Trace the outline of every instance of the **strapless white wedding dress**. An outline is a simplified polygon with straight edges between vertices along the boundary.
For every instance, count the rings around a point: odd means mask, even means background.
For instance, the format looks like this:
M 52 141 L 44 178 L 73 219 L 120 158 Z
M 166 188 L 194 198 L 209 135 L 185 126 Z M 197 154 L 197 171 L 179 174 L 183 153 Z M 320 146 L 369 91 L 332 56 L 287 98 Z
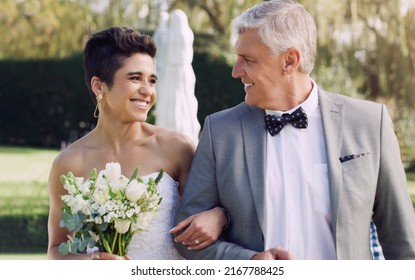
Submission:
M 178 183 L 170 176 L 165 172 L 162 178 L 158 185 L 158 188 L 162 201 L 157 212 L 155 217 L 146 231 L 140 231 L 134 235 L 128 249 L 128 255 L 131 259 L 152 260 L 174 260 L 183 259 L 174 246 L 174 242 L 169 231 L 174 225 L 174 220 L 177 209 L 179 205 L 180 199 L 178 188 Z M 148 180 L 150 177 L 156 179 L 158 172 L 141 177 L 144 181 Z

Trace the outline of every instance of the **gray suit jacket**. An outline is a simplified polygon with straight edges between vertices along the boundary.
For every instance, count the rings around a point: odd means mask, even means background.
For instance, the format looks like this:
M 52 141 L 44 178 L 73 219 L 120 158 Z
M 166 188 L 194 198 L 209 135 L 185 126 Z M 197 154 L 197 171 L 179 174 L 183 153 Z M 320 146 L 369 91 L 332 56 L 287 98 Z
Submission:
M 319 100 L 328 160 L 330 197 L 332 213 L 332 227 L 338 259 L 371 259 L 369 230 L 371 218 L 377 226 L 379 239 L 386 259 L 415 259 L 415 216 L 408 192 L 406 178 L 400 156 L 400 151 L 391 120 L 384 105 L 326 92 L 319 90 Z M 206 118 L 200 140 L 190 172 L 181 205 L 176 217 L 176 223 L 193 214 L 220 205 L 230 211 L 231 225 L 224 233 L 223 238 L 204 250 L 190 251 L 178 243 L 177 248 L 184 257 L 190 259 L 249 259 L 257 252 L 264 250 L 264 197 L 266 145 L 266 129 L 264 123 L 264 110 L 242 103 L 237 106 L 211 115 Z M 366 154 L 341 163 L 341 156 Z

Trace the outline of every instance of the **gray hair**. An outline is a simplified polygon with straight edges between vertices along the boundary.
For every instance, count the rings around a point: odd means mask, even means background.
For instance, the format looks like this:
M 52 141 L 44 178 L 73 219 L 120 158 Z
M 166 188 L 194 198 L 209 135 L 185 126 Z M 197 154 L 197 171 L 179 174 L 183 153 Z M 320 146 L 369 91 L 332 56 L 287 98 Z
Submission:
M 259 35 L 263 43 L 270 49 L 272 53 L 281 53 L 291 48 L 297 48 L 301 53 L 302 57 L 300 62 L 299 71 L 306 73 L 310 73 L 314 66 L 317 44 L 317 39 L 316 26 L 313 19 L 303 6 L 294 1 L 288 0 L 273 0 L 269 1 L 265 1 L 252 7 L 233 20 L 232 26 L 236 34 L 240 34 L 249 29 L 258 29 Z

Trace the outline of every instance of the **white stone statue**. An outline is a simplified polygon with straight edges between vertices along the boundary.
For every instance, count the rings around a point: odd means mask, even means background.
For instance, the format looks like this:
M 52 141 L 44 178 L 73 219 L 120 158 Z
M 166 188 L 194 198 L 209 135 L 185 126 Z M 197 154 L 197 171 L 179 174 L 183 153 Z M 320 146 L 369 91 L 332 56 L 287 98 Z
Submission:
M 153 36 L 153 38 L 155 41 L 157 47 L 156 60 L 156 69 L 158 78 L 161 79 L 163 74 L 162 71 L 164 68 L 164 64 L 166 63 L 167 51 L 168 41 L 167 43 L 169 31 L 168 30 L 168 22 L 169 16 L 168 12 L 162 11 L 160 13 L 160 17 L 158 26 Z
M 188 19 L 185 13 L 178 9 L 171 12 L 169 17 L 167 31 L 167 46 L 161 45 L 157 45 L 159 52 L 165 52 L 166 55 L 160 53 L 158 56 L 157 64 L 161 64 L 157 68 L 159 79 L 156 85 L 157 89 L 158 98 L 155 109 L 156 125 L 174 130 L 182 133 L 188 136 L 197 144 L 201 126 L 198 121 L 197 116 L 198 103 L 195 94 L 195 86 L 196 78 L 192 67 L 194 35 L 188 23 Z

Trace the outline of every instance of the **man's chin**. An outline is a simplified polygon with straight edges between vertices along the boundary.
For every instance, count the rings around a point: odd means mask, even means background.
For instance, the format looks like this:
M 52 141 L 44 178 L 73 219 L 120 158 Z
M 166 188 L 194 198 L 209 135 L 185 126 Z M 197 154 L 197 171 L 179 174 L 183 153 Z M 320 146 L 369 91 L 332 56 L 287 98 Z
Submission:
M 246 94 L 245 97 L 245 103 L 251 106 L 254 105 L 248 96 L 248 94 Z
M 250 106 L 257 106 L 257 102 L 255 102 L 246 95 L 245 98 L 245 103 Z

